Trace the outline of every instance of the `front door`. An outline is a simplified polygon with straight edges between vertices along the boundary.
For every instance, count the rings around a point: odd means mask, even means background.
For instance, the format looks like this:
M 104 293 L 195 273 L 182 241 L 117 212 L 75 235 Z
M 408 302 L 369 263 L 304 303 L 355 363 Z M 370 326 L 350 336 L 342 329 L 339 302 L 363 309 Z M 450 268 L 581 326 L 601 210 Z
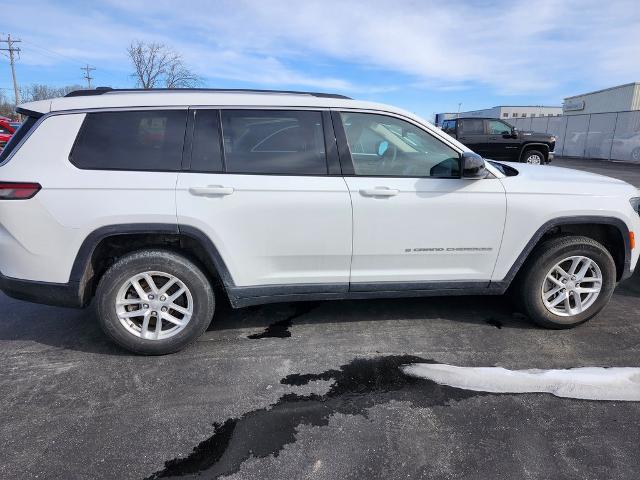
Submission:
M 346 142 L 341 148 L 341 159 L 351 163 L 342 169 L 353 173 L 345 177 L 353 206 L 353 256 L 351 268 L 351 290 L 420 288 L 429 282 L 452 282 L 462 286 L 464 282 L 488 283 L 497 259 L 506 213 L 506 195 L 500 180 L 493 178 L 470 180 L 460 178 L 459 152 L 440 138 L 411 122 L 397 117 L 370 113 L 342 112 L 334 115 L 339 141 Z
M 227 267 L 236 287 L 269 287 L 272 295 L 275 287 L 282 287 L 284 291 L 298 293 L 347 291 L 351 256 L 352 219 L 350 198 L 344 180 L 340 175 L 329 176 L 327 159 L 336 152 L 332 130 L 329 134 L 324 128 L 332 128 L 328 112 L 304 110 L 199 109 L 192 112 L 194 126 L 189 133 L 193 138 L 191 151 L 186 154 L 189 171 L 179 174 L 177 189 L 177 211 L 179 225 L 194 227 L 205 233 L 218 250 Z M 256 295 L 264 295 L 267 289 L 252 289 Z
M 486 121 L 486 129 L 488 133 L 488 141 L 485 150 L 487 153 L 486 157 L 492 159 L 518 161 L 520 149 L 520 142 L 518 138 L 512 134 L 512 127 L 500 120 L 487 119 Z

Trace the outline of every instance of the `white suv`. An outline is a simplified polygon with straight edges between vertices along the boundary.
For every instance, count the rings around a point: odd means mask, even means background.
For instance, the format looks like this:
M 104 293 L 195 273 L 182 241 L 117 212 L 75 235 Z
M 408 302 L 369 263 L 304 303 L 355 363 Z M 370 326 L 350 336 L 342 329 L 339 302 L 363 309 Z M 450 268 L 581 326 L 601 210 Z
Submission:
M 106 333 L 121 346 L 138 353 L 159 354 L 177 351 L 195 340 L 208 327 L 221 294 L 235 307 L 284 301 L 441 295 L 502 294 L 513 284 L 524 311 L 539 325 L 563 329 L 589 320 L 607 304 L 617 281 L 630 275 L 638 259 L 633 232 L 640 231 L 638 190 L 622 181 L 567 169 L 487 162 L 437 128 L 404 110 L 328 94 L 239 90 L 127 91 L 99 89 L 71 93 L 67 97 L 21 105 L 19 110 L 27 119 L 0 156 L 0 288 L 9 296 L 44 303 L 84 308 L 95 297 L 99 320 Z

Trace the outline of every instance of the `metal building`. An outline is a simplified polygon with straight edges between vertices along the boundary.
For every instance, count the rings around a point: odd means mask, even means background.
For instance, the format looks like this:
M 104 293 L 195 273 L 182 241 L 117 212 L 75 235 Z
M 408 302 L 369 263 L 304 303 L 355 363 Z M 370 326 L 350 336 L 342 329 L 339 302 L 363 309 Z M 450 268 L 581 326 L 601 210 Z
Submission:
M 627 84 L 621 85 L 579 95 L 568 97 L 564 99 L 563 108 L 564 115 L 582 115 L 640 110 L 640 82 L 633 82 Z
M 444 120 L 460 117 L 471 117 L 500 118 L 506 120 L 510 119 L 525 118 L 532 118 L 554 116 L 559 116 L 563 112 L 562 107 L 556 106 L 541 106 L 537 105 L 519 106 L 511 106 L 503 105 L 490 108 L 456 113 L 449 112 L 436 114 L 435 119 L 436 125 L 440 126 Z

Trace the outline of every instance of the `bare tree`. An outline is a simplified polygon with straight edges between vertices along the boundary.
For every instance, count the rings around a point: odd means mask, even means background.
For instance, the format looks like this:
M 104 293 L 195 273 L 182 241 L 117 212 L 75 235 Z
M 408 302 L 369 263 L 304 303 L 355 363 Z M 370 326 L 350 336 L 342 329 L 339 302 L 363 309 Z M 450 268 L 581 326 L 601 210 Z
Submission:
M 0 116 L 12 118 L 14 117 L 15 105 L 13 101 L 9 99 L 2 89 L 0 89 Z
M 145 43 L 141 41 L 134 41 L 129 47 L 127 51 L 135 71 L 131 76 L 135 78 L 137 86 L 146 89 L 162 87 L 170 88 L 193 87 L 201 83 L 200 77 L 189 69 L 185 64 L 181 55 L 161 43 Z
M 42 84 L 32 84 L 20 87 L 20 95 L 21 101 L 25 102 L 36 101 L 65 96 L 67 94 L 72 91 L 83 89 L 82 85 L 70 85 L 58 87 Z

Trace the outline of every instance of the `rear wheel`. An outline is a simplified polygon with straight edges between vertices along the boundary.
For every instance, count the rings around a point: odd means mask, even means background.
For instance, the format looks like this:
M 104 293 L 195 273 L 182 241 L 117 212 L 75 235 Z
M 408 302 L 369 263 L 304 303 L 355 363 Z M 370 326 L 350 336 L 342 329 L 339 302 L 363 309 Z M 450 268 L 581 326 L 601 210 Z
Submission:
M 523 162 L 525 163 L 538 165 L 542 165 L 546 163 L 545 155 L 541 152 L 536 150 L 529 150 L 525 152 L 523 158 Z
M 197 339 L 206 329 L 210 323 L 214 312 L 215 302 L 213 291 L 207 277 L 196 265 L 186 258 L 170 251 L 146 250 L 133 253 L 119 259 L 104 275 L 99 284 L 96 296 L 100 324 L 107 335 L 122 347 L 136 353 L 156 355 L 172 353 L 182 349 Z
M 535 249 L 523 272 L 518 288 L 522 307 L 525 312 L 536 324 L 548 328 L 561 329 L 573 327 L 589 320 L 604 308 L 612 295 L 616 282 L 616 267 L 613 259 L 604 246 L 590 238 L 577 236 L 569 236 L 556 238 L 545 242 Z

